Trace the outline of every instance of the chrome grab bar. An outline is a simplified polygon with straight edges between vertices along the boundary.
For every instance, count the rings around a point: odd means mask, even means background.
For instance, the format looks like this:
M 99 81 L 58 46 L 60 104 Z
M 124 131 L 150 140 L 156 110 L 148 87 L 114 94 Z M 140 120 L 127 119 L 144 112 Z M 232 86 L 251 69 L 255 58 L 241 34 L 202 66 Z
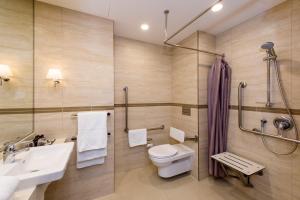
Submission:
M 163 125 L 162 126 L 154 128 L 147 128 L 147 131 L 162 130 L 166 127 Z
M 185 137 L 185 141 L 191 141 L 198 142 L 199 138 L 198 135 L 193 136 L 195 137 Z
M 128 88 L 127 86 L 123 88 L 123 89 L 125 93 L 125 128 L 124 130 L 127 134 L 129 130 L 128 125 Z
M 291 142 L 297 143 L 300 144 L 300 140 L 293 139 L 284 137 L 281 136 L 264 133 L 254 130 L 247 129 L 243 127 L 242 118 L 242 89 L 246 87 L 247 85 L 247 83 L 245 82 L 240 82 L 238 89 L 238 121 L 239 129 L 245 132 L 252 133 L 258 135 L 272 138 L 286 141 Z
M 128 88 L 126 85 L 123 89 L 125 93 L 125 128 L 124 130 L 127 134 L 129 130 L 128 123 L 128 109 L 129 105 L 128 100 Z M 147 128 L 147 131 L 162 130 L 166 127 L 163 125 L 159 126 L 161 127 L 149 128 Z

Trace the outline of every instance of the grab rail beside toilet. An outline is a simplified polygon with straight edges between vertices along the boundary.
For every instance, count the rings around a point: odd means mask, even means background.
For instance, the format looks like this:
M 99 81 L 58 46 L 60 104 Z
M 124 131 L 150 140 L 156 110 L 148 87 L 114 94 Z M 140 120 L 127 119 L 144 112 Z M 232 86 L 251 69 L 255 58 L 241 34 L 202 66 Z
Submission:
M 125 94 L 125 128 L 124 130 L 127 134 L 129 130 L 128 123 L 128 109 L 129 105 L 128 100 L 128 88 L 126 85 L 123 89 L 123 90 Z M 151 128 L 147 128 L 147 131 L 162 130 L 165 128 L 165 125 L 160 125 L 162 126 Z

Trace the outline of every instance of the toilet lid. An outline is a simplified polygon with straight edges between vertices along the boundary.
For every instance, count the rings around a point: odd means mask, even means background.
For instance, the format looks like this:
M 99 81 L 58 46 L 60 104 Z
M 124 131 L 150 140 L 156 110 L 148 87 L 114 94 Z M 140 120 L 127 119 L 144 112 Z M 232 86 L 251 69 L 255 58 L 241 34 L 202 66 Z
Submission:
M 175 149 L 172 145 L 168 144 L 163 144 L 165 145 L 161 145 L 150 148 L 149 151 L 148 151 L 151 156 L 159 158 L 164 158 L 174 156 L 176 153 L 177 155 L 177 149 Z

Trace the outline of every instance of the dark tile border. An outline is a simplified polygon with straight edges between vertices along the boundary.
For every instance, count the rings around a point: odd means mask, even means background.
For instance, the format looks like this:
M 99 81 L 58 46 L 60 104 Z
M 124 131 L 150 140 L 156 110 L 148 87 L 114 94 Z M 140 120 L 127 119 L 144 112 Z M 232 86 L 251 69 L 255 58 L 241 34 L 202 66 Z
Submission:
M 172 103 L 130 103 L 129 105 L 128 103 L 128 107 L 148 107 L 163 106 L 172 106 Z M 125 104 L 115 104 L 114 107 L 125 107 Z
M 34 110 L 33 108 L 11 108 L 7 109 L 0 109 L 0 115 L 11 114 L 31 114 L 35 111 Z
M 106 106 L 89 106 L 67 107 L 60 107 L 38 108 L 34 108 L 36 109 L 28 108 L 16 108 L 0 109 L 0 115 L 15 114 L 23 114 L 42 113 L 65 112 L 78 112 L 82 111 L 105 110 L 113 110 L 117 108 L 125 107 L 125 104 L 114 104 L 116 105 Z M 209 107 L 206 105 L 187 104 L 175 103 L 134 103 L 127 106 L 132 107 L 146 107 L 167 106 L 182 107 L 198 109 L 206 109 Z M 285 108 L 274 108 L 258 107 L 248 106 L 244 106 L 241 108 L 245 111 L 261 112 L 287 114 L 287 112 Z M 300 109 L 291 109 L 292 114 L 296 115 L 300 115 Z M 230 109 L 233 110 L 238 110 L 238 106 L 234 105 L 230 105 Z
M 260 107 L 244 106 L 243 105 L 242 110 L 246 111 L 261 112 L 272 113 L 287 114 L 287 110 L 284 108 L 272 108 Z M 300 115 L 300 109 L 291 109 L 292 114 L 295 115 Z M 231 104 L 230 109 L 234 110 L 238 110 L 238 106 L 234 105 L 232 105 Z

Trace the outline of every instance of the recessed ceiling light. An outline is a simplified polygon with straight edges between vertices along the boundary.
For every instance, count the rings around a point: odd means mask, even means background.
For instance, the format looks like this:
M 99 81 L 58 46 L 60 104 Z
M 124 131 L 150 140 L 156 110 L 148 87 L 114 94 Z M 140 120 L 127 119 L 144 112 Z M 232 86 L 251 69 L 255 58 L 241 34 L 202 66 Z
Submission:
M 217 12 L 221 10 L 222 10 L 223 6 L 223 4 L 222 3 L 218 3 L 214 5 L 211 9 L 213 12 Z
M 149 25 L 144 23 L 145 24 L 141 24 L 140 28 L 144 31 L 150 30 L 149 29 Z

